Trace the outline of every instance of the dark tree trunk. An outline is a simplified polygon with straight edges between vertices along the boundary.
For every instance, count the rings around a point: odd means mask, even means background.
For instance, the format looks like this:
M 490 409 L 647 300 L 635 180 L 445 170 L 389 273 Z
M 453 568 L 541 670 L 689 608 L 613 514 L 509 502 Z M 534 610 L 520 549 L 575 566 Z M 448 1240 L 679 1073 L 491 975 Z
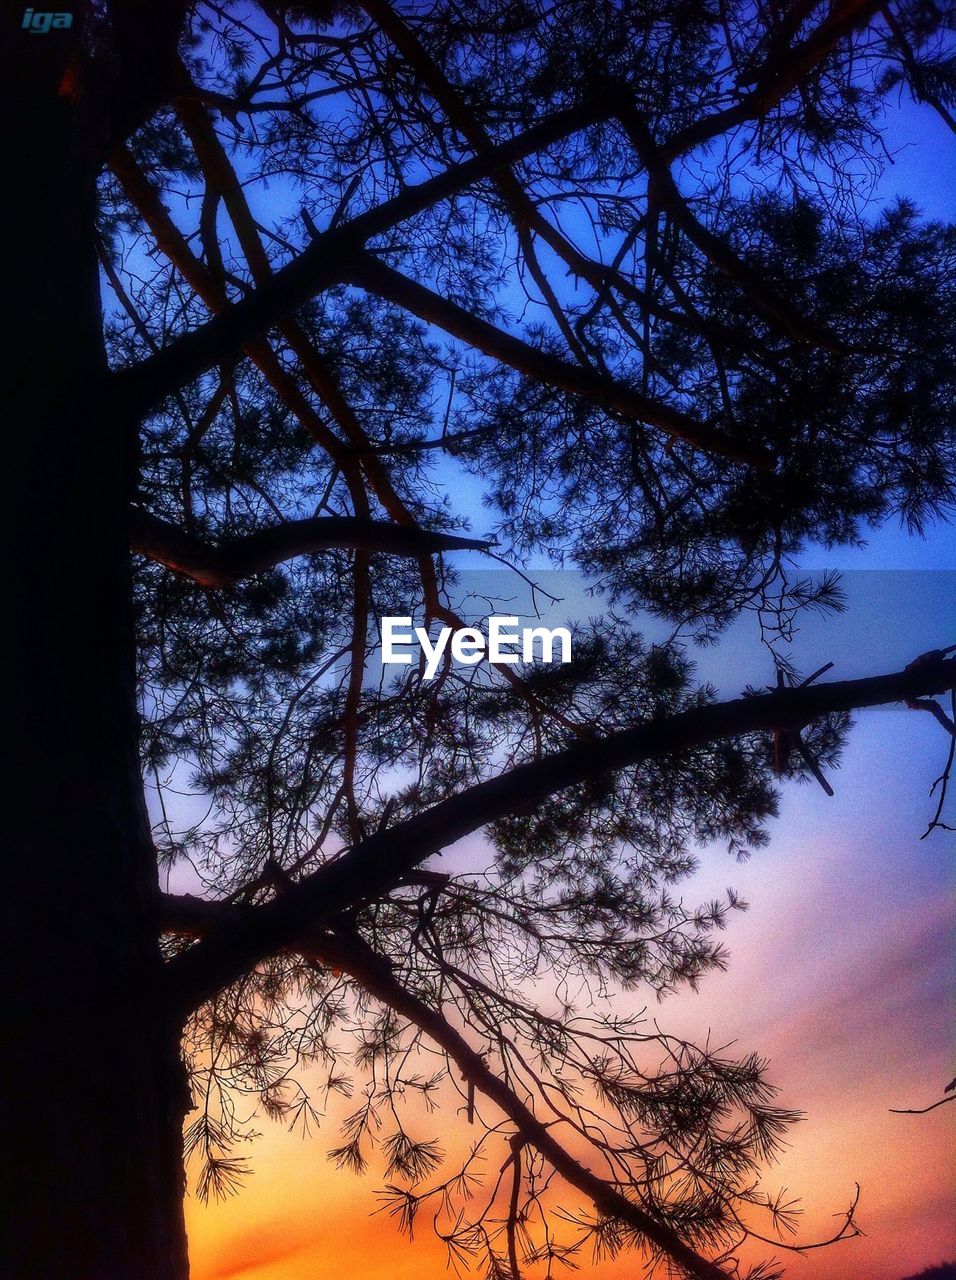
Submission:
M 11 794 L 3 811 L 4 978 L 10 997 L 4 1028 L 5 1168 L 11 1190 L 4 1196 L 0 1273 L 6 1280 L 184 1280 L 188 1272 L 183 1221 L 182 1118 L 187 1101 L 176 1026 L 164 1011 L 156 918 L 156 868 L 151 854 L 137 757 L 127 518 L 132 469 L 124 424 L 99 406 L 93 391 L 105 368 L 94 239 L 94 181 L 98 165 L 95 114 L 72 101 L 71 36 L 18 34 L 18 11 L 4 4 L 0 129 L 8 225 L 3 242 L 5 471 L 9 482 L 5 547 L 13 658 L 6 666 L 3 705 L 9 759 L 3 770 Z

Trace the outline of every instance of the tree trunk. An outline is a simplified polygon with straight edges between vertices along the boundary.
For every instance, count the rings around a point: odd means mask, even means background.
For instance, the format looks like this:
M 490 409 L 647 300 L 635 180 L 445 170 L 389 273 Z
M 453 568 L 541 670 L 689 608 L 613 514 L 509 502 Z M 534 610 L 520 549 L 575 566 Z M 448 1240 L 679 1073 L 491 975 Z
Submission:
M 184 1280 L 188 1273 L 183 1219 L 182 1118 L 187 1101 L 177 1028 L 164 1009 L 156 911 L 156 871 L 148 834 L 137 755 L 127 516 L 133 469 L 123 423 L 97 405 L 94 390 L 105 369 L 94 238 L 94 185 L 98 164 L 96 111 L 74 103 L 72 61 L 79 55 L 76 33 L 20 33 L 19 13 L 6 5 L 2 38 L 0 140 L 6 182 L 3 281 L 6 306 L 5 453 L 10 486 L 5 546 L 14 658 L 5 666 L 4 715 L 10 758 L 4 769 L 11 797 L 4 809 L 4 976 L 10 996 L 4 1032 L 6 1196 L 0 1274 L 8 1280 Z

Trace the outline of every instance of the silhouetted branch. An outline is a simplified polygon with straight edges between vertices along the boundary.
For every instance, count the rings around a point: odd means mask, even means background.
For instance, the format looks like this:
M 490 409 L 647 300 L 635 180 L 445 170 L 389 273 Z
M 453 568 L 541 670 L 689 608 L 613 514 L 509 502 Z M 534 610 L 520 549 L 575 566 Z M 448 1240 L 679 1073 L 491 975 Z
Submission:
M 956 737 L 956 724 L 933 699 L 914 699 L 907 703 L 908 709 L 923 710 L 931 715 L 950 737 Z
M 535 1148 L 569 1184 L 589 1197 L 599 1213 L 627 1223 L 698 1280 L 726 1280 L 728 1273 L 689 1248 L 671 1228 L 652 1218 L 621 1192 L 587 1168 L 568 1152 L 507 1083 L 442 1015 L 400 983 L 389 960 L 378 954 L 354 932 L 335 934 L 313 930 L 290 943 L 290 948 L 303 956 L 350 975 L 364 990 L 417 1026 L 455 1062 L 469 1087 L 483 1094 L 511 1120 L 522 1140 Z M 255 908 L 239 908 L 186 896 L 164 895 L 160 906 L 165 930 L 200 937 L 221 921 L 247 919 Z
M 148 225 L 160 249 L 215 315 L 228 311 L 230 305 L 224 284 L 193 252 L 163 203 L 159 192 L 149 180 L 128 150 L 121 148 L 111 157 L 111 167 L 127 196 Z M 318 444 L 346 471 L 354 467 L 354 460 L 319 415 L 274 351 L 267 337 L 253 331 L 241 347 L 287 406 Z M 163 360 L 167 348 L 148 359 Z
M 521 808 L 538 803 L 571 786 L 649 760 L 725 738 L 807 724 L 825 715 L 885 704 L 956 689 L 956 659 L 941 659 L 880 676 L 780 690 L 694 708 L 668 717 L 645 722 L 602 739 L 577 743 L 568 749 L 519 766 L 449 798 L 386 831 L 380 831 L 343 853 L 273 900 L 254 907 L 242 923 L 228 924 L 168 964 L 169 997 L 184 1016 L 265 957 L 286 947 L 306 930 L 323 927 L 345 910 L 388 894 L 411 869 L 462 837 Z
M 174 340 L 160 352 L 112 376 L 113 388 L 130 416 L 142 412 L 162 401 L 170 393 L 229 356 L 323 290 L 342 281 L 350 262 L 361 253 L 366 242 L 489 176 L 501 165 L 508 165 L 608 115 L 607 105 L 590 102 L 553 114 L 484 155 L 453 166 L 418 185 L 407 187 L 394 197 L 320 235 L 307 249 L 253 292 L 197 328 Z
M 486 541 L 353 517 L 321 517 L 289 521 L 264 528 L 214 547 L 175 524 L 163 520 L 137 507 L 131 511 L 131 549 L 207 588 L 223 588 L 290 559 L 332 549 L 362 550 L 415 558 L 422 555 L 455 550 L 487 550 L 491 544 Z
M 550 1127 L 546 1126 L 443 1016 L 402 985 L 388 959 L 376 953 L 355 933 L 344 936 L 324 934 L 306 942 L 306 952 L 352 976 L 364 989 L 417 1026 L 450 1056 L 467 1081 L 499 1108 L 515 1126 L 522 1140 L 535 1148 L 569 1184 L 588 1196 L 600 1214 L 625 1222 L 697 1280 L 726 1280 L 729 1273 L 689 1248 L 671 1228 L 655 1220 L 621 1192 L 580 1163 L 555 1138 Z
M 494 146 L 493 140 L 468 107 L 457 87 L 449 81 L 439 65 L 417 38 L 407 22 L 384 0 L 363 0 L 362 7 L 384 32 L 434 96 L 453 126 L 479 155 L 486 155 Z M 533 239 L 533 233 L 543 234 L 550 246 L 562 256 L 561 247 L 547 231 L 544 219 L 511 169 L 503 166 L 491 177 L 511 216 L 522 255 L 529 271 L 570 348 L 585 365 L 589 362 L 539 261 Z
M 866 24 L 882 6 L 882 0 L 845 0 L 829 7 L 827 17 L 805 40 L 780 54 L 774 54 L 749 80 L 755 87 L 733 105 L 705 116 L 675 133 L 661 147 L 663 159 L 670 161 L 718 137 L 727 130 L 750 121 L 761 119 L 799 85 L 806 75 L 829 55 L 841 41 Z
M 861 1196 L 860 1184 L 856 1184 L 853 1199 L 843 1215 L 844 1221 L 837 1231 L 830 1237 L 817 1241 L 798 1243 L 789 1243 L 768 1238 L 755 1231 L 747 1230 L 751 1238 L 774 1247 L 801 1254 L 811 1250 L 827 1248 L 841 1241 L 858 1237 L 864 1234 L 855 1221 L 855 1215 Z
M 956 758 L 956 690 L 951 695 L 951 704 L 952 718 L 948 717 L 934 701 L 913 700 L 906 705 L 920 709 L 934 708 L 933 714 L 951 736 L 946 761 L 941 774 L 934 782 L 930 790 L 930 797 L 938 790 L 938 798 L 936 810 L 921 838 L 924 839 L 937 829 L 952 830 L 950 826 L 942 821 L 942 814 L 945 806 L 954 763 Z
M 888 4 L 883 4 L 880 10 L 892 35 L 893 40 L 900 52 L 902 63 L 909 77 L 910 86 L 915 97 L 933 108 L 951 131 L 956 134 L 956 120 L 938 95 L 928 85 L 920 67 L 913 49 Z
M 654 202 L 669 213 L 688 239 L 724 274 L 736 284 L 756 305 L 796 339 L 830 351 L 840 351 L 843 347 L 824 327 L 801 314 L 794 306 L 771 289 L 755 270 L 742 260 L 731 247 L 696 218 L 680 191 L 662 154 L 640 114 L 632 108 L 623 108 L 620 113 L 622 125 L 648 173 Z
M 663 403 L 650 400 L 631 387 L 583 366 L 575 365 L 528 344 L 394 270 L 369 254 L 347 270 L 349 280 L 399 305 L 440 328 L 531 377 L 663 430 L 673 438 L 683 440 L 702 450 L 765 467 L 772 465 L 768 454 L 737 443 L 725 433 Z
M 923 1108 L 904 1109 L 890 1108 L 889 1111 L 894 1114 L 917 1115 L 926 1114 L 947 1103 L 956 1102 L 956 1094 L 950 1094 Z

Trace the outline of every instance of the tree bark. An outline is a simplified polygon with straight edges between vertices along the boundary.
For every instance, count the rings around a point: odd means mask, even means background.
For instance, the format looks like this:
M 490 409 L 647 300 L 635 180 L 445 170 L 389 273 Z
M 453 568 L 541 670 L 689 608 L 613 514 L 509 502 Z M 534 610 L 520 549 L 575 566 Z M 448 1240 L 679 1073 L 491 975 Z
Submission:
M 12 1280 L 184 1280 L 188 1273 L 183 1215 L 182 1120 L 188 1097 L 179 1050 L 179 1029 L 163 1008 L 156 910 L 157 887 L 138 762 L 127 518 L 133 475 L 128 425 L 92 409 L 105 366 L 94 242 L 95 180 L 103 139 L 95 105 L 75 93 L 81 51 L 77 32 L 21 33 L 17 14 L 6 8 L 0 53 L 0 129 L 7 182 L 4 278 L 8 500 L 5 551 L 12 659 L 4 668 L 10 799 L 4 809 L 5 835 L 3 961 L 9 1000 L 5 1018 L 3 1158 L 9 1175 L 0 1252 L 0 1274 Z

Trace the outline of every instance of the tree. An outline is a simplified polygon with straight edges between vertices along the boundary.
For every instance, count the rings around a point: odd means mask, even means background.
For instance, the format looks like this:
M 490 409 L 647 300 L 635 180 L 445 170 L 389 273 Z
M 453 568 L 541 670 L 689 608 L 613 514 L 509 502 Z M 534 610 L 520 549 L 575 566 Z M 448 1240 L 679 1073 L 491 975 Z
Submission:
M 722 962 L 714 934 L 734 900 L 686 914 L 667 889 L 691 868 L 695 843 L 759 844 L 775 807 L 775 778 L 821 773 L 835 759 L 852 710 L 902 699 L 927 704 L 956 686 L 956 660 L 941 651 L 866 681 L 800 681 L 777 644 L 795 610 L 835 604 L 834 584 L 794 581 L 786 566 L 808 538 L 839 544 L 895 513 L 917 526 L 952 503 L 952 234 L 903 203 L 872 216 L 859 200 L 860 174 L 879 164 L 881 104 L 900 82 L 951 122 L 953 74 L 934 5 L 629 3 L 231 4 L 92 2 L 49 31 L 7 19 L 2 40 L 8 232 L 9 563 L 15 649 L 6 698 L 10 725 L 6 958 L 12 993 L 6 1095 L 14 1100 L 3 1274 L 52 1280 L 183 1280 L 183 1122 L 206 1192 L 237 1180 L 235 1095 L 252 1092 L 265 1112 L 305 1124 L 314 1105 L 293 1067 L 323 1061 L 329 1090 L 346 1086 L 334 1029 L 356 1025 L 375 1088 L 350 1119 L 338 1159 L 360 1166 L 377 1111 L 393 1175 L 392 1206 L 407 1226 L 424 1202 L 444 1205 L 449 1248 L 515 1276 L 530 1250 L 553 1262 L 575 1242 L 547 1224 L 555 1179 L 595 1206 L 575 1230 L 611 1249 L 629 1243 L 697 1278 L 729 1275 L 729 1252 L 762 1214 L 779 1227 L 788 1209 L 755 1189 L 754 1174 L 789 1122 L 755 1058 L 737 1062 L 629 1024 L 598 1025 L 537 1006 L 528 984 L 543 973 L 666 989 Z M 454 668 L 371 681 L 376 617 L 398 614 L 459 626 L 453 554 L 466 549 L 519 565 L 532 551 L 575 562 L 613 601 L 650 610 L 707 640 L 746 608 L 765 626 L 780 687 L 721 703 L 694 678 L 679 640 L 652 647 L 623 625 L 579 630 L 571 665 Z M 399 1092 L 433 1098 L 460 1086 L 468 1116 L 506 1146 L 500 1191 L 487 1215 L 457 1216 L 474 1170 L 439 1174 L 440 1151 L 402 1126 Z M 210 806 L 185 832 L 147 821 L 142 774 L 161 792 L 186 778 Z M 486 877 L 446 874 L 429 861 L 458 838 L 482 828 L 498 853 Z M 475 538 L 456 499 L 465 473 L 488 485 L 491 534 Z M 162 893 L 160 870 L 192 860 L 204 892 Z M 438 1051 L 435 1075 L 402 1075 L 413 1042 Z M 531 1244 L 530 1210 L 546 1224 Z

